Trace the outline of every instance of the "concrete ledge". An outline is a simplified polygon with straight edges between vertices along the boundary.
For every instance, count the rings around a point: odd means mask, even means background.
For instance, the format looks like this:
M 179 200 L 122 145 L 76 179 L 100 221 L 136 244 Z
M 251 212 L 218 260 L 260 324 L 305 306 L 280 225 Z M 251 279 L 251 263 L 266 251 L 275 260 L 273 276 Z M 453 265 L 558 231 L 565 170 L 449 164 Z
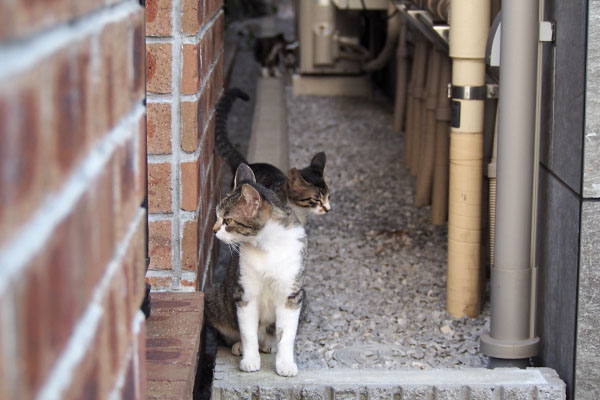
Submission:
M 292 78 L 293 95 L 339 96 L 360 97 L 370 98 L 372 95 L 372 87 L 368 76 L 312 76 L 295 74 Z
M 151 296 L 152 312 L 147 322 L 146 353 L 146 369 L 147 399 L 176 400 L 191 400 L 192 396 L 198 363 L 198 356 L 203 318 L 204 294 L 200 292 L 185 293 L 153 292 Z
M 288 171 L 289 167 L 288 135 L 287 126 L 286 103 L 283 81 L 279 78 L 259 78 L 257 83 L 255 107 L 247 158 L 250 163 L 262 162 L 269 163 L 281 169 L 284 173 Z
M 391 370 L 359 369 L 325 369 L 303 370 L 294 378 L 282 378 L 274 372 L 275 355 L 261 354 L 261 371 L 253 373 L 245 373 L 239 370 L 238 366 L 240 358 L 232 355 L 229 349 L 220 347 L 217 354 L 212 393 L 212 399 L 219 400 L 244 398 L 261 399 L 282 399 L 286 398 L 301 399 L 392 399 L 397 400 L 418 398 L 431 400 L 446 399 L 492 399 L 496 400 L 521 399 L 558 400 L 566 398 L 565 386 L 554 370 L 546 368 L 517 369 L 513 368 L 487 369 L 482 368 L 460 369 L 437 369 L 425 370 L 413 369 Z

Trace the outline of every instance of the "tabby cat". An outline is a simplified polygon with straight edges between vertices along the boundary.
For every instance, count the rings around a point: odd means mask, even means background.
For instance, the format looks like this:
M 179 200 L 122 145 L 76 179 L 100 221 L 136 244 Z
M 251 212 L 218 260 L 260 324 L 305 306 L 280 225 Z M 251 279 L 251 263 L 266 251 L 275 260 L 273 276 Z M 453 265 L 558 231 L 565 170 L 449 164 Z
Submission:
M 254 54 L 255 60 L 261 65 L 261 75 L 264 77 L 280 77 L 281 73 L 278 68 L 280 61 L 281 54 L 285 54 L 286 47 L 288 43 L 285 39 L 283 34 L 280 33 L 276 35 L 268 37 L 261 37 L 256 39 L 254 45 Z
M 330 190 L 324 178 L 324 173 L 326 162 L 326 156 L 324 152 L 319 152 L 312 159 L 309 166 L 300 170 L 293 168 L 288 171 L 287 176 L 275 166 L 265 163 L 254 163 L 250 165 L 258 183 L 274 191 L 282 202 L 287 202 L 296 214 L 300 222 L 304 225 L 309 214 L 325 214 L 331 210 L 330 201 Z M 227 118 L 234 102 L 238 97 L 245 101 L 249 101 L 249 96 L 240 89 L 234 88 L 226 90 L 217 105 L 216 114 L 215 143 L 218 152 L 234 173 L 241 163 L 249 164 L 239 151 L 229 141 L 227 131 Z
M 306 237 L 304 229 L 291 209 L 276 196 L 274 192 L 257 183 L 251 169 L 245 164 L 240 164 L 236 172 L 234 183 L 235 189 L 224 198 L 217 207 L 217 221 L 213 227 L 216 237 L 236 250 L 227 268 L 225 279 L 219 286 L 209 288 L 206 293 L 206 313 L 209 324 L 218 331 L 227 345 L 233 345 L 231 353 L 242 356 L 240 367 L 241 371 L 251 372 L 259 370 L 261 361 L 259 351 L 270 352 L 276 351 L 276 373 L 283 376 L 295 376 L 298 371 L 294 358 L 294 344 L 300 316 L 305 304 L 303 282 L 306 257 Z

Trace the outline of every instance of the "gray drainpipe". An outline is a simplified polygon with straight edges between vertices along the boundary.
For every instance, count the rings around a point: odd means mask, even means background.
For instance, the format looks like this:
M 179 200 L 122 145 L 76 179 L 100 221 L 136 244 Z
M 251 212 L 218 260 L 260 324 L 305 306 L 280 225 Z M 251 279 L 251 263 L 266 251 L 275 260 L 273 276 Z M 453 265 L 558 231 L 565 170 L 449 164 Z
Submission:
M 532 212 L 536 101 L 536 79 L 539 29 L 539 1 L 502 0 L 501 54 L 498 135 L 496 228 L 495 259 L 491 274 L 491 315 L 490 332 L 481 335 L 481 352 L 491 357 L 493 363 L 503 365 L 502 360 L 514 360 L 511 365 L 524 365 L 523 361 L 537 354 L 540 339 L 535 337 L 530 326 L 532 282 L 531 246 Z

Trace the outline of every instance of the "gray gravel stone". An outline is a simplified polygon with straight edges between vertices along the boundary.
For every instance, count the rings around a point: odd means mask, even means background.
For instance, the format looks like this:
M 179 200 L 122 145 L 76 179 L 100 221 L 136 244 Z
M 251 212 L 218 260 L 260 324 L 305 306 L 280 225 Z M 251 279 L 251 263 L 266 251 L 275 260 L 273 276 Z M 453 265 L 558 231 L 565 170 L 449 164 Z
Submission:
M 301 368 L 313 368 L 324 364 L 331 368 L 401 368 L 478 367 L 486 365 L 487 359 L 478 352 L 478 338 L 489 322 L 489 310 L 486 304 L 481 316 L 474 319 L 451 317 L 445 310 L 447 228 L 430 225 L 430 207 L 417 208 L 413 207 L 414 181 L 402 162 L 403 139 L 392 132 L 392 112 L 390 100 L 377 95 L 373 101 L 359 99 L 305 96 L 293 96 L 288 88 L 287 92 L 291 166 L 305 166 L 316 152 L 325 151 L 327 155 L 326 179 L 332 191 L 332 212 L 324 216 L 312 216 L 307 225 L 309 241 L 309 259 L 305 285 L 310 302 L 309 311 L 300 329 L 297 341 L 298 359 Z

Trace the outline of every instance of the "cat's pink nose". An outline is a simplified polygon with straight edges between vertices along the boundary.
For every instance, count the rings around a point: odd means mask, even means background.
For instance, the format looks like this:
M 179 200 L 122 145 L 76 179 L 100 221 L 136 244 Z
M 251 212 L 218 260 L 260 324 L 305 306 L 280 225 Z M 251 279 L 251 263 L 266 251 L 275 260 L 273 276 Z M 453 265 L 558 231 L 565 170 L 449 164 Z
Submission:
M 220 221 L 218 221 L 214 224 L 213 229 L 213 230 L 216 234 L 218 232 L 221 226 L 221 225 Z

